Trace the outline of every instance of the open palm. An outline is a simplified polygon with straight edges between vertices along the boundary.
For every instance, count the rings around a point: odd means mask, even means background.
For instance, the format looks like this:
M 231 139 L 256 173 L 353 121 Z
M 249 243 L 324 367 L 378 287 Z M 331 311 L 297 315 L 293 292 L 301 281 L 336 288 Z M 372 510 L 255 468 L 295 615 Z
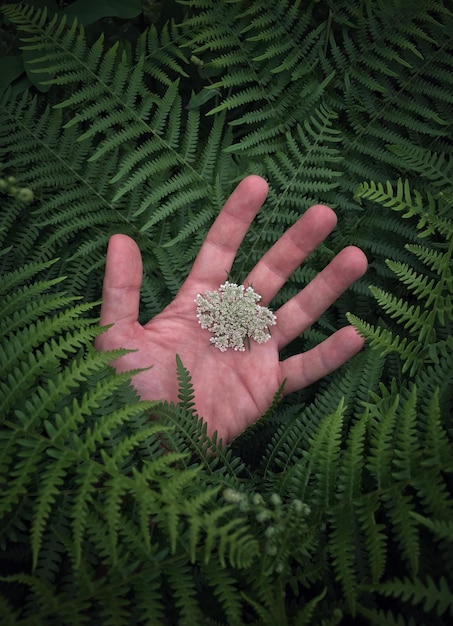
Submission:
M 239 352 L 229 349 L 223 353 L 210 343 L 210 332 L 201 328 L 197 320 L 195 299 L 198 293 L 216 290 L 224 282 L 234 260 L 238 248 L 250 224 L 267 195 L 267 183 L 259 176 L 248 176 L 239 184 L 226 203 L 207 235 L 189 275 L 172 303 L 142 327 L 138 321 L 142 267 L 141 254 L 135 242 L 125 235 L 114 235 L 110 241 L 107 256 L 101 315 L 101 325 L 114 325 L 97 338 L 96 347 L 100 350 L 123 348 L 136 350 L 117 360 L 114 365 L 119 372 L 140 368 L 151 368 L 134 376 L 132 381 L 142 399 L 177 401 L 176 353 L 191 374 L 197 411 L 207 422 L 209 435 L 216 431 L 223 441 L 230 441 L 265 412 L 284 379 L 284 394 L 303 388 L 339 367 L 362 348 L 363 342 L 352 327 L 344 327 L 312 350 L 280 361 L 278 351 L 305 330 L 358 278 L 367 270 L 366 256 L 357 248 L 351 246 L 341 251 L 324 270 L 299 293 L 276 311 L 277 324 L 271 328 L 272 338 L 264 344 L 251 343 L 250 350 Z M 337 222 L 334 212 L 326 206 L 316 205 L 308 210 L 257 263 L 244 282 L 262 295 L 262 304 L 268 305 L 289 276 L 331 231 Z

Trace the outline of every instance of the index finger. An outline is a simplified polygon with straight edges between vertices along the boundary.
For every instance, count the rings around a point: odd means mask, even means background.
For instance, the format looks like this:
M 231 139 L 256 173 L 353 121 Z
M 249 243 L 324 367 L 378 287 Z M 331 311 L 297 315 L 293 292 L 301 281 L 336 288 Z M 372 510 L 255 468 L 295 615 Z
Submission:
M 193 265 L 187 280 L 212 286 L 223 283 L 233 264 L 236 253 L 253 219 L 267 196 L 268 186 L 264 179 L 255 175 L 250 175 L 241 181 L 230 196 L 210 229 Z

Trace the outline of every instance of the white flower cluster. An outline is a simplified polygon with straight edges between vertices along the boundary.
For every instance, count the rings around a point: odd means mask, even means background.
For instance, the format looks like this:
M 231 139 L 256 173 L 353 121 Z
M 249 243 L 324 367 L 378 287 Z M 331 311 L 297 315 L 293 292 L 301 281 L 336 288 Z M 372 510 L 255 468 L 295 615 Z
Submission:
M 248 493 L 228 487 L 223 491 L 223 496 L 226 502 L 236 506 L 239 512 L 247 516 L 253 524 L 253 517 L 261 527 L 258 532 L 264 553 L 269 557 L 268 564 L 270 570 L 278 574 L 288 570 L 300 537 L 306 539 L 309 526 L 308 519 L 311 514 L 311 508 L 299 499 L 283 501 L 279 493 L 272 493 L 267 502 L 261 493 Z
M 211 331 L 213 335 L 210 340 L 221 352 L 231 348 L 237 351 L 245 351 L 244 339 L 250 338 L 259 343 L 265 343 L 271 336 L 268 327 L 276 324 L 276 317 L 269 308 L 258 304 L 262 297 L 250 286 L 246 288 L 242 285 L 238 285 L 227 281 L 216 291 L 208 291 L 204 295 L 198 294 L 195 300 L 197 307 L 197 318 L 202 328 Z

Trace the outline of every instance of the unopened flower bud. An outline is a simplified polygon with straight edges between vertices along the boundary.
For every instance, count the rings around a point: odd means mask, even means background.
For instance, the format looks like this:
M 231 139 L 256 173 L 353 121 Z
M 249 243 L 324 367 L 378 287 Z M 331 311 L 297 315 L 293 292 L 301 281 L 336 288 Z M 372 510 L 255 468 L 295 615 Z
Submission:
M 267 543 L 265 549 L 266 553 L 270 556 L 274 556 L 277 554 L 278 550 L 277 545 L 272 543 Z
M 271 496 L 270 500 L 273 505 L 277 507 L 278 506 L 282 504 L 281 498 L 278 493 L 273 493 Z
M 18 200 L 25 203 L 29 203 L 33 202 L 34 198 L 34 194 L 32 190 L 30 188 L 26 187 L 24 188 L 20 188 L 15 195 L 17 200 Z
M 276 531 L 275 527 L 271 525 L 271 526 L 268 527 L 265 532 L 265 536 L 268 538 L 272 537 L 275 533 Z
M 256 515 L 256 520 L 260 523 L 262 523 L 269 519 L 270 515 L 270 513 L 268 510 L 264 509 L 261 509 Z
M 231 488 L 226 488 L 223 493 L 223 496 L 225 500 L 231 503 L 239 503 L 243 501 L 245 497 L 243 494 Z
M 252 501 L 255 506 L 260 506 L 264 504 L 264 500 L 261 494 L 257 493 L 253 495 L 253 499 Z

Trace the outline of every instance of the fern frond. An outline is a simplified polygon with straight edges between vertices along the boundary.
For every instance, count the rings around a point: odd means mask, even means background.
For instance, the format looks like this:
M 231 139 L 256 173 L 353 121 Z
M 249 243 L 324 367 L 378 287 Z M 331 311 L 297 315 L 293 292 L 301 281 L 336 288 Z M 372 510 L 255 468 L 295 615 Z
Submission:
M 142 574 L 143 579 L 147 581 L 147 585 L 137 585 L 135 596 L 136 603 L 135 610 L 132 614 L 136 622 L 142 620 L 150 624 L 157 624 L 164 620 L 163 594 L 162 594 L 160 577 L 161 571 L 159 562 L 168 555 L 160 553 L 159 558 L 156 556 L 143 564 Z
M 439 440 L 440 450 L 436 449 L 433 445 L 427 446 L 426 453 L 419 456 L 419 460 L 422 471 L 417 472 L 412 481 L 416 489 L 425 513 L 431 515 L 440 523 L 452 517 L 453 511 L 448 481 L 444 475 L 448 475 L 453 470 L 453 459 L 451 453 L 451 444 L 445 430 L 439 428 Z M 435 392 L 428 405 L 427 411 L 429 422 L 439 411 L 438 399 Z M 442 462 L 439 464 L 438 450 L 442 455 Z M 444 471 L 439 471 L 439 467 L 444 467 Z
M 430 452 L 423 460 L 424 467 L 448 467 L 451 462 L 451 450 L 442 417 L 439 395 L 439 389 L 436 387 L 428 399 L 427 403 L 426 412 L 427 417 L 423 425 L 424 434 L 424 438 L 426 442 L 426 450 Z
M 429 268 L 439 276 L 442 277 L 442 275 L 448 273 L 449 268 L 448 257 L 444 251 L 436 250 L 426 246 L 411 244 L 406 244 L 405 249 L 418 258 L 425 266 Z M 450 282 L 450 276 L 447 274 L 448 285 Z M 447 249 L 447 245 L 443 246 L 444 250 Z
M 419 145 L 409 144 L 388 145 L 388 149 L 406 164 L 411 170 L 420 174 L 434 189 L 439 188 L 444 189 L 450 187 L 452 178 L 451 172 L 453 169 L 453 161 L 447 158 L 446 154 L 442 152 L 433 152 Z
M 419 578 L 393 579 L 374 588 L 380 594 L 389 597 L 400 597 L 405 601 L 409 600 L 414 605 L 423 605 L 423 610 L 427 613 L 434 609 L 437 615 L 441 616 L 447 613 L 453 617 L 453 594 L 449 587 L 447 580 L 441 576 L 437 584 L 431 577 L 427 576 L 424 581 Z
M 41 456 L 46 448 L 44 440 L 30 451 L 31 446 L 24 446 L 20 447 L 20 438 L 16 435 L 9 443 L 9 449 L 6 450 L 5 458 L 2 469 L 7 473 L 10 468 L 10 464 L 14 458 L 12 453 L 17 454 L 18 458 L 15 467 L 11 468 L 9 486 L 8 492 L 4 494 L 0 507 L 0 518 L 4 519 L 5 517 L 27 492 L 34 480 L 34 475 Z
M 224 567 L 228 561 L 239 569 L 246 568 L 250 568 L 253 564 L 260 552 L 259 542 L 249 531 L 248 527 L 242 525 L 236 518 L 227 523 L 221 532 L 218 550 L 220 562 Z
M 371 395 L 373 402 L 368 403 L 368 407 L 370 411 L 370 449 L 368 457 L 367 469 L 369 470 L 379 488 L 387 488 L 391 483 L 390 467 L 394 452 L 392 447 L 394 436 L 395 427 L 397 420 L 397 410 L 399 403 L 399 397 L 396 393 L 392 394 L 381 385 L 382 396 L 380 398 L 376 393 Z M 392 391 L 396 392 L 394 385 Z
M 429 318 L 434 314 L 430 310 L 423 308 L 419 305 L 414 305 L 400 298 L 395 297 L 381 289 L 371 286 L 370 290 L 382 310 L 386 312 L 392 319 L 396 319 L 398 323 L 411 333 L 415 334 L 418 332 L 421 339 L 424 339 L 428 328 L 431 332 L 426 339 L 431 342 L 435 339 L 435 334 Z M 419 283 L 418 288 L 421 287 Z
M 119 147 L 146 134 L 150 139 L 138 149 L 124 153 L 120 168 L 110 181 L 114 185 L 127 178 L 118 188 L 112 199 L 114 204 L 133 187 L 137 187 L 152 176 L 156 177 L 174 167 L 185 166 L 187 172 L 191 170 L 191 187 L 200 181 L 195 171 L 187 161 L 183 162 L 176 149 L 179 143 L 181 106 L 177 91 L 178 81 L 173 81 L 162 98 L 154 97 L 145 87 L 144 54 L 140 55 L 131 74 L 125 55 L 121 55 L 117 44 L 103 56 L 103 61 L 99 64 L 100 56 L 88 49 L 81 30 L 79 35 L 74 24 L 61 38 L 50 41 L 43 39 L 41 44 L 44 50 L 49 46 L 51 50 L 42 58 L 51 65 L 56 75 L 55 82 L 62 80 L 78 87 L 69 98 L 57 104 L 60 109 L 68 109 L 81 101 L 85 102 L 83 115 L 78 114 L 66 123 L 66 128 L 89 124 L 89 128 L 77 138 L 82 142 L 89 140 L 96 145 L 96 151 L 89 157 L 89 162 L 104 159 Z M 120 126 L 125 130 L 108 136 L 108 129 Z M 185 183 L 186 202 L 189 202 L 189 186 Z M 72 53 L 75 40 L 79 43 L 76 54 Z M 126 97 L 123 96 L 126 80 L 128 88 Z M 40 38 L 43 33 L 37 33 L 35 37 Z M 60 30 L 64 32 L 64 23 Z M 98 41 L 96 47 L 103 43 Z M 169 186 L 174 189 L 174 183 Z
M 63 457 L 57 458 L 55 462 L 49 466 L 42 478 L 39 491 L 37 496 L 38 502 L 35 512 L 32 526 L 31 545 L 33 553 L 33 568 L 36 568 L 38 557 L 42 542 L 42 537 L 44 528 L 48 521 L 50 515 L 51 509 L 54 504 L 61 487 L 64 483 L 63 479 L 71 463 L 71 459 Z
M 343 505 L 336 510 L 332 510 L 329 521 L 330 532 L 329 533 L 329 551 L 332 561 L 332 566 L 337 578 L 341 583 L 345 600 L 353 617 L 356 613 L 357 585 L 357 574 L 356 567 L 357 557 L 356 553 L 357 535 L 357 526 L 355 517 L 352 507 L 347 505 Z
M 310 454 L 305 454 L 308 458 L 306 464 L 298 466 L 292 478 L 299 490 L 297 495 L 303 502 L 305 499 L 305 492 L 309 483 L 313 483 L 317 499 L 325 505 L 333 501 L 340 457 L 341 433 L 345 408 L 342 399 L 334 412 L 324 418 L 318 425 L 317 429 L 310 438 Z
M 342 76 L 344 86 L 337 102 L 347 116 L 347 126 L 353 129 L 347 149 L 349 157 L 356 165 L 357 171 L 365 172 L 367 162 L 378 155 L 380 174 L 385 178 L 387 166 L 399 168 L 394 154 L 381 152 L 381 145 L 401 143 L 397 137 L 405 136 L 411 144 L 415 127 L 428 140 L 437 141 L 449 134 L 445 125 L 448 96 L 453 78 L 451 72 L 451 33 L 449 27 L 452 13 L 438 2 L 407 8 L 404 21 L 398 21 L 397 28 L 390 27 L 392 8 L 366 2 L 356 9 L 341 3 L 331 10 L 330 18 L 332 26 L 329 35 L 329 51 L 323 64 L 327 73 L 333 66 Z M 445 83 L 439 83 L 439 89 L 432 78 L 438 71 L 445 74 Z M 430 109 L 428 117 L 422 110 L 428 105 Z M 373 179 L 379 178 L 375 172 Z M 370 178 L 365 174 L 362 179 Z
M 37 618 L 40 619 L 39 624 L 44 626 L 46 617 L 44 616 L 51 614 L 54 606 L 54 590 L 52 585 L 33 575 L 21 574 L 14 574 L 16 575 L 3 576 L 0 578 L 3 582 L 14 583 L 18 583 L 22 585 L 26 585 L 33 593 L 37 600 L 37 607 L 41 615 L 35 615 L 33 619 Z M 17 623 L 17 615 L 10 615 L 14 621 L 12 623 Z
M 338 478 L 338 491 L 341 499 L 350 502 L 354 501 L 359 495 L 362 479 L 363 460 L 364 452 L 366 428 L 369 414 L 365 413 L 351 426 L 346 443 L 347 447 L 342 459 L 340 474 Z
M 127 493 L 127 487 L 124 481 L 120 481 L 112 477 L 105 482 L 105 499 L 103 503 L 103 513 L 107 528 L 107 536 L 114 566 L 117 562 L 118 556 L 117 547 L 119 543 L 119 532 L 121 528 L 121 513 L 124 497 Z M 104 455 L 103 461 L 106 465 L 110 464 L 108 460 Z
M 358 331 L 364 337 L 369 341 L 370 347 L 378 349 L 381 356 L 387 355 L 393 352 L 397 352 L 403 361 L 402 372 L 409 370 L 410 374 L 414 374 L 419 368 L 424 359 L 421 357 L 422 345 L 415 340 L 409 342 L 407 338 L 401 339 L 398 334 L 394 334 L 385 328 L 380 327 L 376 328 L 351 314 L 347 314 L 347 319 Z
M 60 277 L 46 285 L 41 283 L 36 286 L 36 288 L 32 285 L 22 286 L 28 280 L 34 277 L 41 272 L 51 267 L 57 262 L 56 258 L 49 261 L 42 263 L 32 263 L 21 266 L 20 268 L 2 275 L 1 292 L 6 301 L 2 303 L 5 308 L 2 308 L 2 315 L 6 315 L 9 310 L 5 306 L 8 301 L 8 292 L 13 289 L 21 286 L 23 294 L 31 293 L 32 296 L 41 290 L 43 291 L 65 279 Z M 8 256 L 12 253 L 12 249 L 7 250 L 2 250 L 2 254 Z M 18 299 L 20 295 L 16 290 L 14 297 Z M 26 299 L 28 296 L 22 296 Z M 18 300 L 18 304 L 22 302 Z
M 234 5 L 221 5 L 212 2 L 205 4 L 203 12 L 196 12 L 184 20 L 183 27 L 188 45 L 199 58 L 203 59 L 208 49 L 210 53 L 208 60 L 202 61 L 204 70 L 216 70 L 216 80 L 208 88 L 226 93 L 221 103 L 210 111 L 211 116 L 222 111 L 234 112 L 232 123 L 243 128 L 242 137 L 235 150 L 241 151 L 260 142 L 270 147 L 272 138 L 279 144 L 279 135 L 283 135 L 295 125 L 302 105 L 303 114 L 309 112 L 316 98 L 311 98 L 318 88 L 310 78 L 319 61 L 319 52 L 323 42 L 323 25 L 311 30 L 309 26 L 312 12 L 311 5 L 301 12 L 299 6 L 284 1 L 272 7 L 255 2 L 242 7 L 239 13 Z
M 415 507 L 413 498 L 411 494 L 393 491 L 390 495 L 388 506 L 388 514 L 402 555 L 410 567 L 410 571 L 415 575 L 418 574 L 420 557 L 420 543 L 419 530 L 414 522 L 410 519 L 409 514 Z
M 72 532 L 74 544 L 74 562 L 76 567 L 80 566 L 82 558 L 82 545 L 86 530 L 88 510 L 93 503 L 93 498 L 97 485 L 101 477 L 101 468 L 93 464 L 87 464 L 81 466 L 75 479 L 76 490 L 72 512 Z
M 430 194 L 426 193 L 426 200 L 419 191 L 412 189 L 408 180 L 397 179 L 396 190 L 388 180 L 385 186 L 381 183 L 376 183 L 373 181 L 369 183 L 363 183 L 356 189 L 356 199 L 369 199 L 393 210 L 403 213 L 404 218 L 418 217 L 417 228 L 421 230 L 420 237 L 429 235 L 437 230 L 441 234 L 448 237 L 453 229 L 453 220 L 436 215 L 435 205 L 436 205 L 434 197 Z
M 396 350 L 402 360 L 402 372 L 416 373 L 428 359 L 437 362 L 441 353 L 446 347 L 445 341 L 439 338 L 443 335 L 442 328 L 451 319 L 452 303 L 452 284 L 451 261 L 453 250 L 453 223 L 446 217 L 436 214 L 436 204 L 432 197 L 428 198 L 429 206 L 425 209 L 422 195 L 417 192 L 413 193 L 407 181 L 403 184 L 400 180 L 395 191 L 388 182 L 385 189 L 381 183 L 363 187 L 359 193 L 360 197 L 369 195 L 376 201 L 397 210 L 407 211 L 405 217 L 418 217 L 417 228 L 422 231 L 419 236 L 426 237 L 437 232 L 447 240 L 435 249 L 427 245 L 407 244 L 406 249 L 414 254 L 422 263 L 422 271 L 415 270 L 410 263 L 387 259 L 386 264 L 410 293 L 411 299 L 398 298 L 379 288 L 371 287 L 371 291 L 382 308 L 404 328 L 406 336 L 381 327 L 373 326 L 351 315 L 347 317 L 366 338 L 370 340 L 371 345 L 380 348 L 384 355 Z
M 212 588 L 215 595 L 219 600 L 223 617 L 233 626 L 240 626 L 242 622 L 242 603 L 240 595 L 238 591 L 236 580 L 232 579 L 228 571 L 219 567 L 217 563 L 211 563 L 201 567 L 201 574 L 209 587 Z
M 174 556 L 163 563 L 163 574 L 174 595 L 174 602 L 177 609 L 177 618 L 182 619 L 189 623 L 195 621 L 195 623 L 200 622 L 203 618 L 197 599 L 197 591 L 194 580 L 192 579 L 190 566 L 186 564 L 185 560 L 178 556 Z
M 381 504 L 378 492 L 373 491 L 356 500 L 355 507 L 361 530 L 363 534 L 365 546 L 368 554 L 371 577 L 373 582 L 379 582 L 384 575 L 388 556 L 388 539 L 385 524 L 378 522 L 380 514 Z
M 176 355 L 176 365 L 177 377 L 179 382 L 178 391 L 178 398 L 181 404 L 182 409 L 186 411 L 192 411 L 194 404 L 194 392 L 189 371 L 184 366 L 179 355 Z
M 313 598 L 308 602 L 305 605 L 298 613 L 295 619 L 294 624 L 296 626 L 311 626 L 315 609 L 319 602 L 323 600 L 328 589 L 324 589 L 321 593 Z
M 370 392 L 376 389 L 382 372 L 383 362 L 372 353 L 364 351 L 345 366 L 343 376 L 329 380 L 325 389 L 321 389 L 314 400 L 307 406 L 296 406 L 290 409 L 287 415 L 283 414 L 281 424 L 275 432 L 270 440 L 263 459 L 263 472 L 265 477 L 272 475 L 273 471 L 282 476 L 282 482 L 279 491 L 284 490 L 283 485 L 289 482 L 293 472 L 299 471 L 299 464 L 306 454 L 306 442 L 309 436 L 314 434 L 318 426 L 325 416 L 335 411 L 340 401 L 344 401 L 344 407 L 345 415 L 350 416 L 349 404 L 354 398 L 360 403 L 367 400 Z M 290 494 L 294 497 L 299 497 L 296 486 L 296 491 Z
M 14 295 L 5 295 L 3 299 L 0 314 L 2 316 L 0 329 L 6 338 L 14 331 L 21 328 L 41 315 L 54 310 L 68 306 L 73 303 L 77 299 L 61 293 L 53 294 L 42 294 L 61 282 L 65 278 L 59 278 L 53 280 L 36 283 L 32 285 L 28 285 L 20 289 L 15 291 Z M 39 307 L 36 306 L 36 300 L 31 305 L 30 301 L 39 297 Z M 44 269 L 45 265 L 41 265 L 40 268 Z M 6 274 L 5 279 L 9 279 Z
M 188 59 L 182 48 L 178 43 L 179 35 L 177 26 L 173 21 L 162 26 L 159 30 L 153 25 L 138 38 L 135 53 L 137 59 L 144 57 L 145 61 L 144 69 L 147 75 L 151 76 L 164 85 L 169 86 L 172 81 L 168 73 L 169 69 L 172 74 L 188 77 L 187 71 Z
M 366 413 L 350 428 L 346 451 L 342 460 L 338 480 L 338 498 L 341 503 L 330 510 L 330 525 L 333 530 L 329 534 L 329 549 L 332 559 L 334 570 L 342 584 L 344 595 L 352 615 L 356 614 L 357 586 L 357 574 L 355 565 L 357 561 L 356 548 L 358 528 L 358 522 L 353 503 L 360 500 L 364 454 L 365 432 L 368 417 Z M 371 562 L 376 563 L 376 542 L 370 542 L 374 552 Z
M 429 622 L 420 622 L 418 617 L 416 622 L 413 617 L 405 618 L 401 613 L 383 609 L 371 608 L 359 604 L 358 610 L 359 614 L 372 626 L 428 626 Z
M 414 512 L 410 515 L 415 519 L 421 524 L 426 527 L 430 529 L 437 538 L 444 539 L 448 541 L 449 543 L 453 543 L 453 523 L 451 520 L 445 521 L 434 521 Z
M 417 424 L 417 406 L 416 408 L 417 394 L 416 388 L 414 385 L 409 396 L 402 405 L 399 413 L 398 426 L 395 434 L 394 447 L 395 455 L 393 461 L 394 468 L 393 475 L 396 480 L 412 478 L 415 470 L 418 467 L 422 454 L 418 439 Z
M 11 147 L 20 136 L 33 178 L 29 183 L 43 206 L 39 208 L 41 235 L 40 246 L 36 245 L 37 232 L 27 230 L 28 239 L 17 235 L 21 255 L 34 254 L 56 256 L 71 241 L 95 253 L 88 276 L 101 269 L 103 250 L 92 245 L 93 233 L 105 240 L 115 232 L 123 232 L 139 239 L 143 231 L 142 248 L 152 257 L 154 243 L 165 244 L 161 237 L 164 221 L 177 216 L 177 221 L 167 235 L 173 255 L 182 258 L 184 248 L 177 246 L 194 234 L 201 241 L 200 228 L 213 218 L 220 206 L 212 202 L 218 197 L 218 190 L 212 191 L 218 167 L 225 172 L 220 179 L 222 201 L 226 196 L 223 186 L 230 190 L 232 160 L 222 152 L 229 142 L 221 116 L 215 118 L 201 150 L 200 136 L 204 136 L 208 122 L 201 124 L 199 110 L 184 111 L 177 77 L 163 82 L 155 92 L 150 91 L 150 81 L 154 84 L 156 66 L 150 59 L 155 47 L 161 45 L 162 61 L 178 71 L 185 56 L 171 38 L 179 36 L 174 28 L 167 28 L 164 43 L 158 44 L 155 31 L 144 34 L 137 46 L 134 67 L 130 67 L 131 59 L 117 43 L 107 51 L 101 36 L 91 49 L 82 30 L 74 22 L 70 27 L 58 17 L 48 20 L 45 12 L 22 9 L 15 6 L 8 9 L 8 19 L 28 32 L 23 45 L 53 77 L 50 82 L 59 88 L 60 98 L 53 107 L 42 108 L 41 103 L 25 95 L 16 102 L 4 100 L 2 116 L 5 121 L 3 153 L 13 168 L 17 160 Z M 76 275 L 77 257 L 72 250 L 71 273 Z M 73 283 L 83 293 L 87 280 L 79 279 Z M 56 190 L 53 184 L 54 180 L 61 181 Z M 38 126 L 34 119 L 40 117 Z
M 244 464 L 238 457 L 234 457 L 232 450 L 224 446 L 221 440 L 217 442 L 217 436 L 215 432 L 212 437 L 207 437 L 207 423 L 197 415 L 193 408 L 193 391 L 190 374 L 181 361 L 179 356 L 176 356 L 176 370 L 179 383 L 178 394 L 179 402 L 176 406 L 165 402 L 156 404 L 152 411 L 163 420 L 164 424 L 171 424 L 173 428 L 169 429 L 163 428 L 162 439 L 167 449 L 190 451 L 200 461 L 208 472 L 219 473 L 234 480 L 244 468 Z

